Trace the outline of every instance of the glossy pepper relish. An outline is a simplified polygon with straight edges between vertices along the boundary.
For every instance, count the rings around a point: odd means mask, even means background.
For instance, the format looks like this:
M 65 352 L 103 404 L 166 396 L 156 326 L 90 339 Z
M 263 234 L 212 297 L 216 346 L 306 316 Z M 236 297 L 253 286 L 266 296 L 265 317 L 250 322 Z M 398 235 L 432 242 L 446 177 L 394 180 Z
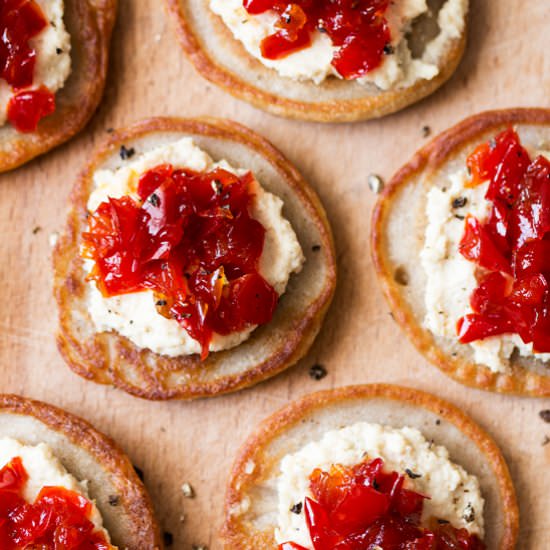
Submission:
M 20 132 L 30 132 L 35 131 L 41 118 L 55 112 L 55 96 L 45 87 L 29 90 L 33 83 L 37 52 L 30 44 L 30 40 L 43 31 L 48 24 L 46 17 L 38 4 L 33 0 L 0 0 L 0 76 L 13 90 L 13 94 L 8 104 L 7 111 L 7 117 L 10 123 Z
M 444 520 L 432 520 L 433 526 L 428 529 L 420 526 L 424 500 L 429 497 L 404 488 L 404 477 L 396 472 L 385 471 L 383 459 L 378 458 L 352 467 L 333 465 L 328 473 L 317 468 L 309 477 L 312 498 L 306 497 L 304 504 L 305 517 L 314 550 L 370 550 L 377 546 L 385 550 L 483 550 L 485 546 L 476 535 L 470 535 L 466 529 L 457 529 Z M 292 542 L 280 544 L 279 550 L 306 550 L 301 546 Z
M 101 532 L 94 532 L 95 526 L 90 520 L 92 503 L 77 493 L 61 487 L 43 487 L 33 503 L 29 503 L 22 497 L 28 476 L 20 457 L 16 457 L 0 470 L 0 549 L 5 550 L 22 550 L 26 549 L 49 550 L 114 550 Z
M 95 265 L 90 275 L 105 297 L 146 290 L 154 291 L 158 313 L 175 320 L 201 345 L 203 360 L 208 354 L 213 333 L 225 335 L 270 322 L 279 296 L 258 271 L 264 244 L 265 229 L 249 212 L 256 183 L 250 172 L 241 177 L 219 168 L 203 174 L 185 169 L 175 169 L 170 165 L 161 165 L 142 174 L 137 185 L 137 199 L 128 196 L 103 202 L 89 218 L 89 229 L 83 236 L 83 256 L 94 260 Z
M 391 44 L 391 35 L 385 15 L 390 0 L 298 0 L 291 2 L 272 0 L 243 0 L 244 8 L 252 15 L 273 11 L 278 15 L 276 25 L 277 31 L 263 40 L 261 44 L 261 55 L 268 59 L 278 59 L 311 46 L 313 33 L 320 32 L 325 33 L 337 48 L 332 60 L 332 65 L 344 79 L 357 79 L 381 65 L 385 49 Z
M 513 129 L 507 129 L 488 142 L 477 147 L 466 161 L 471 174 L 470 187 L 489 181 L 485 198 L 491 204 L 487 219 L 480 220 L 470 215 L 466 217 L 464 232 L 459 247 L 460 253 L 479 268 L 477 275 L 478 285 L 469 299 L 473 313 L 465 315 L 458 321 L 457 330 L 460 342 L 465 343 L 505 333 L 517 333 L 526 344 L 532 342 L 534 352 L 550 352 L 550 162 L 541 155 L 532 160 Z

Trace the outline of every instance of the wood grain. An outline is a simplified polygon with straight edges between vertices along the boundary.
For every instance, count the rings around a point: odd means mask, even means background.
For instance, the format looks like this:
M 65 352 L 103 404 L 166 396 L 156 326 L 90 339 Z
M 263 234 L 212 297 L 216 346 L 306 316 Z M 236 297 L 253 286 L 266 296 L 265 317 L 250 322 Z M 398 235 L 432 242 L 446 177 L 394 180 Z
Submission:
M 538 416 L 539 410 L 550 408 L 550 401 L 506 397 L 464 388 L 426 363 L 394 325 L 375 280 L 367 240 L 374 197 L 367 187 L 367 175 L 373 171 L 387 178 L 424 142 L 422 127 L 428 125 L 434 134 L 477 110 L 514 106 L 547 106 L 550 88 L 550 58 L 547 54 L 549 6 L 547 2 L 529 3 L 528 9 L 518 10 L 516 0 L 472 0 L 472 24 L 469 48 L 457 74 L 439 92 L 416 106 L 383 120 L 351 125 L 326 126 L 282 120 L 263 113 L 220 92 L 196 75 L 176 44 L 173 25 L 162 10 L 160 0 L 121 0 L 106 97 L 90 127 L 72 142 L 17 171 L 0 177 L 0 304 L 0 389 L 49 401 L 87 418 L 98 428 L 116 439 L 143 471 L 164 528 L 174 534 L 174 549 L 189 549 L 194 543 L 220 549 L 216 536 L 220 524 L 225 478 L 237 448 L 258 421 L 290 400 L 314 390 L 347 384 L 379 381 L 400 383 L 432 391 L 460 406 L 493 435 L 507 456 L 518 491 L 522 516 L 521 548 L 537 550 L 547 547 L 550 529 L 548 510 L 550 446 L 542 444 L 550 429 Z M 68 191 L 91 149 L 109 127 L 121 126 L 150 115 L 213 115 L 234 118 L 268 137 L 292 160 L 321 195 L 333 225 L 339 260 L 340 278 L 335 301 L 315 346 L 302 362 L 274 380 L 235 395 L 190 403 L 150 403 L 81 380 L 64 365 L 54 345 L 56 314 L 51 292 L 50 235 L 63 226 Z M 318 362 L 326 366 L 330 374 L 318 383 L 308 377 L 309 366 Z M 197 490 L 195 499 L 185 499 L 180 488 L 186 480 Z

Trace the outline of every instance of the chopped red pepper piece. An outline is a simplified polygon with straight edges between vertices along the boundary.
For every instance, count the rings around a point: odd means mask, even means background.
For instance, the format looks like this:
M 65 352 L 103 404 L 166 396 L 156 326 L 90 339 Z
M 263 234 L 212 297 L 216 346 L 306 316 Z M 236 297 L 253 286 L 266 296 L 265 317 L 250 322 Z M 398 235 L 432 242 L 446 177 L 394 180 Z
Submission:
M 28 90 L 19 92 L 12 96 L 8 105 L 7 117 L 10 122 L 19 132 L 26 133 L 36 131 L 39 121 L 46 116 L 52 114 L 55 110 L 55 96 L 44 86 L 34 90 Z
M 501 253 L 487 232 L 484 226 L 475 218 L 469 215 L 466 219 L 465 224 L 465 231 L 459 246 L 460 252 L 466 259 L 477 262 L 480 266 L 493 271 L 501 271 L 507 273 L 511 272 L 511 268 L 508 261 Z

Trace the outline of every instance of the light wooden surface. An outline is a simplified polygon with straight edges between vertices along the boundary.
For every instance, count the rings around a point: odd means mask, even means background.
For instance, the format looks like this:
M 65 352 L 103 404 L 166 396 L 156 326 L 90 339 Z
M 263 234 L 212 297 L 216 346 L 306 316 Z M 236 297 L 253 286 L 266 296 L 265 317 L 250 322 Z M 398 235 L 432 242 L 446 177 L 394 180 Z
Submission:
M 221 518 L 224 481 L 237 449 L 258 421 L 292 399 L 315 390 L 347 384 L 384 381 L 424 388 L 458 404 L 495 437 L 509 461 L 519 496 L 522 520 L 520 549 L 550 549 L 549 479 L 550 445 L 542 446 L 545 436 L 550 436 L 550 427 L 539 418 L 538 411 L 550 407 L 549 401 L 499 396 L 465 388 L 447 378 L 418 355 L 393 322 L 376 283 L 368 243 L 371 209 L 375 198 L 367 186 L 367 175 L 373 171 L 387 178 L 424 142 L 422 127 L 429 124 L 434 134 L 472 113 L 490 108 L 518 106 L 549 106 L 550 60 L 548 53 L 549 2 L 526 2 L 520 10 L 518 0 L 472 0 L 471 34 L 467 54 L 456 75 L 443 89 L 418 105 L 382 120 L 351 125 L 327 126 L 286 121 L 265 114 L 226 95 L 196 75 L 175 41 L 174 27 L 158 0 L 120 0 L 119 20 L 114 35 L 111 66 L 106 95 L 99 112 L 87 130 L 69 144 L 15 172 L 0 177 L 0 391 L 14 392 L 51 402 L 83 416 L 119 442 L 142 470 L 164 529 L 174 534 L 174 549 L 190 549 L 195 543 L 218 549 L 217 533 Z M 226 397 L 190 403 L 149 403 L 80 379 L 66 367 L 57 352 L 54 340 L 56 314 L 51 292 L 50 235 L 63 227 L 67 195 L 79 170 L 96 142 L 102 139 L 107 128 L 120 126 L 149 115 L 207 115 L 232 117 L 265 135 L 297 165 L 321 196 L 333 226 L 341 272 L 336 296 L 322 331 L 308 356 L 298 365 L 277 378 L 252 389 Z M 330 374 L 318 383 L 308 377 L 308 367 L 318 362 L 326 366 Z M 184 499 L 180 487 L 187 480 L 196 489 L 196 499 Z

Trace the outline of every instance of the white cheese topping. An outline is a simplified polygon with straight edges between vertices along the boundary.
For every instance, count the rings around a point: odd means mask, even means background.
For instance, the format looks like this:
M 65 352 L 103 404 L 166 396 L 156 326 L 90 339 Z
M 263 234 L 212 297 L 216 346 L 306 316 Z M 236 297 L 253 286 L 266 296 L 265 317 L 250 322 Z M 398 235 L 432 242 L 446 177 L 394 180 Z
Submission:
M 53 94 L 63 87 L 71 71 L 71 60 L 70 55 L 71 47 L 70 36 L 67 32 L 63 21 L 64 9 L 64 0 L 35 0 L 43 12 L 48 23 L 44 30 L 30 40 L 30 45 L 37 51 L 33 85 L 28 89 L 36 89 L 43 85 L 47 87 Z M 4 79 L 0 79 L 0 125 L 5 125 L 7 117 L 7 106 L 13 94 L 13 90 Z
M 391 35 L 391 44 L 394 50 L 394 54 L 384 56 L 382 64 L 357 81 L 361 83 L 372 83 L 383 90 L 408 87 L 418 80 L 423 79 L 430 80 L 439 73 L 438 62 L 442 53 L 450 41 L 461 36 L 464 28 L 468 5 L 468 0 L 447 0 L 438 16 L 440 32 L 427 46 L 421 59 L 413 59 L 405 37 L 414 19 L 428 12 L 427 0 L 398 0 L 390 2 L 386 15 Z M 335 52 L 339 49 L 333 45 L 329 36 L 318 31 L 313 32 L 311 46 L 280 59 L 272 60 L 264 58 L 261 54 L 261 41 L 276 31 L 275 24 L 278 17 L 273 11 L 257 15 L 250 15 L 243 6 L 243 0 L 210 0 L 210 8 L 222 18 L 237 40 L 241 42 L 249 54 L 261 61 L 264 65 L 277 71 L 281 76 L 299 80 L 310 80 L 319 84 L 330 76 L 341 77 L 331 64 Z
M 171 356 L 188 355 L 200 352 L 200 345 L 174 320 L 165 318 L 157 312 L 152 291 L 148 291 L 104 298 L 94 284 L 88 286 L 88 304 L 91 317 L 98 332 L 113 330 L 127 337 L 139 348 L 148 348 L 157 353 Z M 209 171 L 218 167 L 241 176 L 249 171 L 234 168 L 225 161 L 214 162 L 208 154 L 195 145 L 191 138 L 183 138 L 175 142 L 161 146 L 136 156 L 116 170 L 99 170 L 94 175 L 95 189 L 89 197 L 88 208 L 92 213 L 107 197 L 118 198 L 124 195 L 135 193 L 139 176 L 144 172 L 161 164 L 169 163 L 178 168 L 187 168 L 200 172 Z M 305 259 L 296 235 L 290 223 L 282 215 L 283 203 L 281 199 L 266 191 L 257 183 L 255 195 L 251 208 L 251 216 L 259 221 L 266 230 L 263 252 L 260 259 L 259 272 L 279 295 L 283 295 L 291 274 L 300 272 Z M 214 334 L 210 346 L 210 352 L 232 348 L 247 339 L 255 327 L 253 326 L 245 330 L 227 335 Z M 94 263 L 86 260 L 85 267 L 89 271 Z
M 367 454 L 368 459 L 380 458 L 384 460 L 386 470 L 396 471 L 406 476 L 405 487 L 431 498 L 424 501 L 423 523 L 433 517 L 448 520 L 455 528 L 465 528 L 471 533 L 483 537 L 484 527 L 483 509 L 484 503 L 477 478 L 469 474 L 460 466 L 451 461 L 446 448 L 429 443 L 418 430 L 408 427 L 399 429 L 361 422 L 337 430 L 326 432 L 321 440 L 310 442 L 296 453 L 285 456 L 281 462 L 278 484 L 278 527 L 274 533 L 278 543 L 289 541 L 295 542 L 309 549 L 313 548 L 305 521 L 304 513 L 297 514 L 290 511 L 293 506 L 312 496 L 309 490 L 309 477 L 316 467 L 328 472 L 332 465 L 354 466 L 364 461 Z M 406 469 L 421 476 L 412 480 L 406 473 Z
M 0 443 L 0 468 L 5 467 L 14 457 L 20 457 L 28 475 L 28 479 L 23 491 L 23 498 L 29 503 L 34 503 L 41 489 L 46 486 L 62 487 L 77 493 L 91 502 L 92 506 L 90 520 L 95 525 L 95 530 L 103 533 L 108 541 L 111 541 L 108 532 L 104 529 L 101 515 L 94 501 L 90 499 L 87 488 L 87 481 L 79 481 L 68 472 L 47 444 L 41 443 L 35 446 L 25 445 L 11 438 L 1 438 Z
M 490 209 L 490 203 L 484 198 L 488 185 L 488 181 L 471 189 L 465 186 L 468 179 L 466 168 L 451 175 L 446 186 L 432 186 L 427 195 L 426 213 L 427 219 L 424 244 L 420 255 L 422 267 L 426 275 L 425 305 L 426 311 L 424 326 L 437 336 L 457 339 L 456 324 L 461 317 L 472 312 L 469 302 L 472 292 L 478 285 L 475 275 L 476 271 L 476 264 L 467 260 L 458 252 L 458 246 L 464 232 L 464 218 L 468 213 L 481 220 L 485 219 Z M 515 350 L 525 357 L 534 356 L 532 344 L 525 344 L 517 334 L 507 334 L 487 338 L 467 344 L 473 348 L 475 362 L 486 366 L 495 372 L 506 372 L 509 368 L 510 358 Z M 452 203 L 458 197 L 466 198 L 466 204 L 460 208 L 453 208 Z M 536 357 L 544 361 L 550 360 L 550 354 L 536 354 Z M 550 153 L 543 153 L 549 158 Z

